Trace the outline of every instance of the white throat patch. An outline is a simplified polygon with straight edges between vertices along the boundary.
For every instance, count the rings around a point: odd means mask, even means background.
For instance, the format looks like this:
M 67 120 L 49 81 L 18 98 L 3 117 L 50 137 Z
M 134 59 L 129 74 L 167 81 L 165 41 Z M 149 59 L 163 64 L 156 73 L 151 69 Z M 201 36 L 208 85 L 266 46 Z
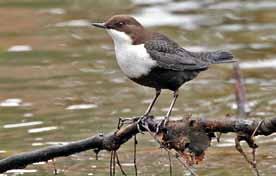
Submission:
M 121 32 L 113 29 L 107 29 L 108 34 L 111 36 L 115 44 L 124 43 L 132 44 L 132 40 L 125 32 Z
M 150 55 L 146 52 L 146 50 L 144 46 L 144 44 L 136 45 L 132 45 L 132 40 L 128 35 L 123 32 L 118 31 L 111 29 L 107 29 L 107 31 L 112 38 L 114 42 L 117 62 L 120 68 L 123 72 L 124 74 L 130 78 L 138 78 L 149 73 L 151 70 L 151 68 L 157 65 L 156 61 L 151 59 Z

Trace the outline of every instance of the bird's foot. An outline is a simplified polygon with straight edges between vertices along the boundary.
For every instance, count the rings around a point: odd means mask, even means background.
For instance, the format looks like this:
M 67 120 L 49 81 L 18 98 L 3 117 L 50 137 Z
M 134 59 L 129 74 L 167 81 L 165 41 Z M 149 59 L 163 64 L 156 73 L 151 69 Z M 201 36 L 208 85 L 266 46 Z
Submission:
M 133 118 L 119 118 L 118 123 L 118 129 L 119 129 L 124 125 L 131 124 L 135 122 L 140 121 L 138 120 L 142 117 L 135 117 Z
M 164 128 L 165 130 L 166 125 L 168 121 L 168 117 L 166 115 L 165 118 L 157 124 L 156 130 L 156 134 L 160 133 Z
M 140 133 L 144 134 L 143 130 L 140 128 L 143 127 L 145 124 L 145 120 L 148 116 L 149 115 L 145 114 L 144 115 L 140 117 L 136 123 L 137 123 L 137 128 L 139 132 Z

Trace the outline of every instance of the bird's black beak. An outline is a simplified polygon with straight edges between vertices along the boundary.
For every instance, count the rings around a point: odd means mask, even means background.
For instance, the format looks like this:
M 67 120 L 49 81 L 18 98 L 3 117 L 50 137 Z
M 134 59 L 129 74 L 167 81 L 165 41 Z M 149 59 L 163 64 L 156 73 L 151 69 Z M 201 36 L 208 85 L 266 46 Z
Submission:
M 106 27 L 104 23 L 92 23 L 92 25 L 96 27 L 105 29 Z

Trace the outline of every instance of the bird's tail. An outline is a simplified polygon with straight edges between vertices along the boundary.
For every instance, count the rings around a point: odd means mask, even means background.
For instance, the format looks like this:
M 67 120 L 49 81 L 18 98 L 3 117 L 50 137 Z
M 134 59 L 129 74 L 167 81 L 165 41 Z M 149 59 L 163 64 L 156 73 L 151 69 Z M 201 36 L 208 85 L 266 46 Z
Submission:
M 236 62 L 238 60 L 235 60 L 233 55 L 229 52 L 223 51 L 217 51 L 213 52 L 190 52 L 192 56 L 199 58 L 202 62 L 208 65 L 213 64 L 230 63 Z
M 238 61 L 236 60 L 235 60 L 233 55 L 229 52 L 223 51 L 217 51 L 215 52 L 209 52 L 208 55 L 209 55 L 208 59 L 209 63 L 214 64 L 228 63 L 232 63 Z

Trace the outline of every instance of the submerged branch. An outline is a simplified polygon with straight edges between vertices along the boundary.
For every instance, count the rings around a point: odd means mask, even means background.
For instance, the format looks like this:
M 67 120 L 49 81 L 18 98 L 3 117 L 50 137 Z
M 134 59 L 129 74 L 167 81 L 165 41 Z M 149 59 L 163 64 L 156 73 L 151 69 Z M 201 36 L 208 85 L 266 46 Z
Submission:
M 52 146 L 29 152 L 23 153 L 0 160 L 0 173 L 2 173 L 12 169 L 16 169 L 23 168 L 30 164 L 38 162 L 47 161 L 59 157 L 65 157 L 77 153 L 93 149 L 97 152 L 104 150 L 112 151 L 117 150 L 121 147 L 120 146 L 126 142 L 135 135 L 139 133 L 139 129 L 137 127 L 137 122 L 135 121 L 130 124 L 114 132 L 107 134 L 99 134 L 95 136 L 85 139 L 69 143 L 70 144 L 62 145 Z M 180 131 L 184 131 L 191 126 L 196 127 L 205 133 L 211 133 L 216 132 L 227 133 L 231 132 L 238 133 L 244 133 L 250 135 L 252 135 L 259 124 L 260 120 L 247 120 L 241 119 L 227 118 L 220 120 L 194 119 L 172 121 L 168 123 L 167 131 L 169 130 Z M 276 132 L 276 118 L 268 119 L 263 121 L 261 125 L 255 133 L 255 135 L 269 135 Z M 146 123 L 151 132 L 155 132 L 157 126 L 160 121 L 155 119 L 151 117 L 146 118 L 144 123 Z M 146 131 L 143 126 L 139 124 L 142 131 Z M 170 148 L 177 149 L 172 147 Z

